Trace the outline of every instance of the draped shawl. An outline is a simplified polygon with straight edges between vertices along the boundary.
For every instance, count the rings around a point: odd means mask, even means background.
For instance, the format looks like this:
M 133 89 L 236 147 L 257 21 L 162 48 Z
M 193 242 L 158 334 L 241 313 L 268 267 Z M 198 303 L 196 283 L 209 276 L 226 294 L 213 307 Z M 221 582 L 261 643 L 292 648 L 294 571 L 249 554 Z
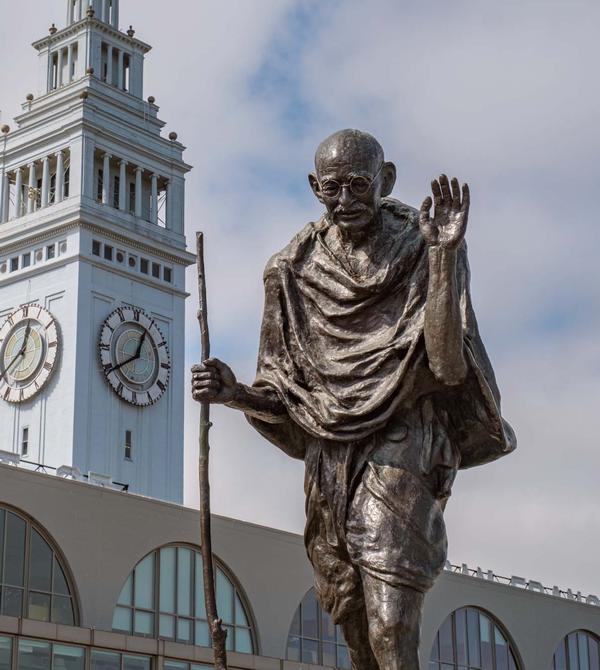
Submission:
M 251 423 L 267 438 L 290 453 L 290 440 L 301 445 L 309 439 L 356 442 L 383 428 L 394 415 L 425 397 L 432 402 L 436 416 L 446 417 L 446 430 L 459 454 L 462 469 L 494 460 L 516 448 L 514 433 L 500 415 L 500 398 L 494 374 L 479 334 L 469 292 L 469 273 L 466 246 L 463 242 L 457 253 L 457 279 L 466 359 L 469 371 L 464 383 L 449 387 L 435 380 L 430 372 L 424 340 L 425 309 L 428 285 L 428 250 L 419 229 L 417 210 L 387 197 L 382 201 L 381 216 L 367 272 L 355 272 L 342 248 L 328 243 L 327 232 L 331 224 L 326 217 L 305 227 L 288 245 L 268 262 L 264 275 L 265 303 L 255 386 L 267 386 L 276 392 L 290 416 L 284 426 L 250 418 Z M 303 456 L 301 448 L 294 455 Z

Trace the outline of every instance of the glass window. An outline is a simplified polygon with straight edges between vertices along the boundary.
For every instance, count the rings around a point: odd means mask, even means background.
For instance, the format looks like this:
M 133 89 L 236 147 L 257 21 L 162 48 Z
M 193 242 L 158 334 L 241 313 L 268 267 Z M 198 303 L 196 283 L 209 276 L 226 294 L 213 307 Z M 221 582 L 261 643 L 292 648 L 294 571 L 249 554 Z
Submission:
M 51 647 L 50 643 L 31 640 L 23 640 L 19 640 L 18 657 L 18 666 L 19 670 L 51 670 Z
M 600 670 L 600 638 L 591 633 L 584 631 L 577 631 L 566 636 L 555 651 L 550 670 Z
M 172 269 L 164 266 L 163 271 L 163 277 L 164 281 L 168 283 L 172 283 Z
M 49 621 L 71 625 L 75 622 L 72 593 L 67 581 L 64 570 L 56 553 L 33 523 L 13 512 L 0 506 L 0 613 L 8 616 L 25 617 L 42 621 Z
M 157 279 L 160 278 L 160 272 L 161 266 L 157 263 L 152 263 L 152 276 Z
M 18 270 L 19 268 L 19 257 L 14 257 L 10 259 L 10 271 L 13 272 Z
M 93 240 L 92 243 L 92 254 L 96 256 L 100 256 L 101 254 L 101 244 L 98 240 Z
M 31 264 L 31 254 L 32 253 L 28 252 L 24 254 L 23 253 L 22 262 L 22 267 L 25 268 L 30 266 Z
M 149 263 L 148 259 L 142 258 L 140 260 L 140 271 L 144 274 L 149 274 Z
M 52 652 L 53 664 L 53 670 L 84 670 L 85 660 L 85 651 L 83 648 L 63 645 L 54 644 Z
M 322 610 L 316 598 L 315 592 L 312 588 L 305 596 L 295 613 L 291 623 L 287 646 L 286 659 L 339 668 L 346 670 L 351 667 L 347 646 L 344 639 L 341 627 L 333 624 L 328 614 Z
M 430 668 L 446 670 L 518 670 L 517 656 L 506 633 L 502 631 L 498 623 L 476 608 L 462 608 L 452 613 L 444 622 L 438 632 L 430 653 Z
M 8 637 L 0 637 L 0 670 L 10 670 L 11 666 L 12 646 L 12 638 Z
M 104 259 L 111 261 L 113 260 L 113 247 L 105 244 L 104 247 Z
M 199 551 L 183 546 L 168 546 L 154 552 L 142 560 L 136 567 L 124 585 L 113 615 L 113 629 L 137 635 L 158 637 L 201 646 L 211 646 L 210 637 L 206 617 L 204 600 L 202 558 Z M 254 637 L 249 616 L 241 595 L 231 579 L 221 567 L 216 566 L 215 575 L 216 595 L 219 613 L 228 631 L 228 649 L 246 653 L 254 653 Z
M 56 248 L 54 244 L 50 245 L 48 245 L 46 249 L 46 258 L 47 260 L 54 259 L 56 254 Z

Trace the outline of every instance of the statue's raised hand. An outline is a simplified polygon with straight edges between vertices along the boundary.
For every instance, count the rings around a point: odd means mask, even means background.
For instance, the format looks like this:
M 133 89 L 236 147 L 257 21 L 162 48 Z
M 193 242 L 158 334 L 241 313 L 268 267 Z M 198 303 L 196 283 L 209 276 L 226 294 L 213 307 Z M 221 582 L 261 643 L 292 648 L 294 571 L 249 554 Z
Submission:
M 462 187 L 462 198 L 458 179 L 453 178 L 450 185 L 447 175 L 442 174 L 438 180 L 433 180 L 431 185 L 434 198 L 428 197 L 424 200 L 420 210 L 419 219 L 420 230 L 428 246 L 437 246 L 441 248 L 454 249 L 458 247 L 464 238 L 466 230 L 469 210 L 470 199 L 469 188 L 465 182 Z M 433 218 L 431 214 L 431 204 L 435 204 Z

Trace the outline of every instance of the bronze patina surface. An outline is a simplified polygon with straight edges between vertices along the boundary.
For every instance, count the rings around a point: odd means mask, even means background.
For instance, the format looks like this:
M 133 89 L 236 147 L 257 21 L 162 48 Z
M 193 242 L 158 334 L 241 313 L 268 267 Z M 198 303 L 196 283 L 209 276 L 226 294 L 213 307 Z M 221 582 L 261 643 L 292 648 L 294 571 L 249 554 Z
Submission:
M 481 341 L 471 301 L 465 235 L 469 212 L 469 188 L 443 175 L 432 182 L 432 193 L 417 210 L 389 197 L 397 174 L 374 137 L 356 130 L 343 130 L 327 138 L 318 148 L 309 185 L 326 210 L 321 219 L 303 228 L 287 247 L 272 257 L 264 272 L 265 302 L 256 380 L 251 387 L 239 383 L 228 365 L 211 358 L 192 369 L 192 390 L 195 400 L 222 403 L 244 412 L 252 425 L 266 438 L 293 457 L 305 460 L 306 523 L 305 538 L 308 555 L 314 569 L 317 595 L 324 609 L 342 626 L 355 670 L 418 670 L 418 647 L 423 598 L 445 565 L 447 545 L 443 513 L 458 469 L 488 463 L 515 449 L 514 432 L 500 415 L 500 398 L 491 365 Z

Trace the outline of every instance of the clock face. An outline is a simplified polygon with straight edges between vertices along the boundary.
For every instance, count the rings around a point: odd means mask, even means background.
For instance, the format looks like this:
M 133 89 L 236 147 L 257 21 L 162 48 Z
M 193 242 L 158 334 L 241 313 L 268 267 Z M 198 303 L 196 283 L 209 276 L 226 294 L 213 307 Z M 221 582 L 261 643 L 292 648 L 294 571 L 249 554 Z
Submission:
M 23 402 L 33 397 L 46 385 L 56 367 L 60 349 L 60 340 L 56 321 L 51 313 L 39 305 L 26 305 L 9 315 L 0 329 L 0 397 L 8 402 L 15 403 Z
M 108 383 L 123 400 L 139 406 L 155 404 L 166 390 L 169 382 L 171 363 L 167 343 L 155 321 L 141 309 L 123 306 L 111 313 L 104 323 L 100 335 L 99 349 L 101 365 Z

